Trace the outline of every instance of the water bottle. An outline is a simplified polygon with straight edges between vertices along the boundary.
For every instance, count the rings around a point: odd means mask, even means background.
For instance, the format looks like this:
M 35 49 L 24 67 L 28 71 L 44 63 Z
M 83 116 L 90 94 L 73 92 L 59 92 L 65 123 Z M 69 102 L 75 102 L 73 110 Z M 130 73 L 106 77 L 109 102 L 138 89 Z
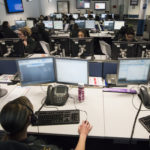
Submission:
M 82 83 L 78 84 L 78 98 L 79 102 L 83 102 L 84 100 L 84 85 L 85 84 Z

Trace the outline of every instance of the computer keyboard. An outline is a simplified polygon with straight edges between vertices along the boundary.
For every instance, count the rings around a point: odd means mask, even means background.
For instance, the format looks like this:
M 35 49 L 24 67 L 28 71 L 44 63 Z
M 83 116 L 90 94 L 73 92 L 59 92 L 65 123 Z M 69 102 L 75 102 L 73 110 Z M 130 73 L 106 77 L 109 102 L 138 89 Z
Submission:
M 139 118 L 139 121 L 150 134 L 150 115 L 145 117 Z
M 127 89 L 113 88 L 103 88 L 103 92 L 112 92 L 121 93 L 125 93 L 136 94 L 137 93 L 136 90 L 131 89 Z
M 40 125 L 55 125 L 70 124 L 78 124 L 80 120 L 80 114 L 79 110 L 75 109 L 77 110 L 66 110 L 50 111 L 45 111 L 35 112 L 35 114 L 36 114 L 38 118 L 37 122 L 33 124 L 33 126 Z

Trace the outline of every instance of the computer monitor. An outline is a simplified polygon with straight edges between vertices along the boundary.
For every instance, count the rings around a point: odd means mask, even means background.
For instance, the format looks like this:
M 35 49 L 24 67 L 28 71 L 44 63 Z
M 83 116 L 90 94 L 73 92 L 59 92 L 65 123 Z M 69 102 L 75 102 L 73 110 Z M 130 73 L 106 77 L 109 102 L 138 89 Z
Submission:
M 72 14 L 72 15 L 74 19 L 78 19 L 79 18 L 79 14 Z
M 88 18 L 88 14 L 84 14 L 84 17 L 87 18 Z
M 119 62 L 117 74 L 117 83 L 120 84 L 128 85 L 129 84 L 147 84 L 149 80 L 150 63 L 150 59 L 121 59 L 123 60 L 119 60 Z
M 76 8 L 79 9 L 89 9 L 91 4 L 91 0 L 76 0 Z
M 105 10 L 106 8 L 106 3 L 104 2 L 95 2 L 94 5 L 94 9 L 97 10 Z
M 79 28 L 84 29 L 85 27 L 85 20 L 75 20 L 75 23 L 78 24 Z
M 45 28 L 50 29 L 54 28 L 53 27 L 53 21 L 43 21 L 43 22 L 45 26 Z
M 54 65 L 54 58 L 50 57 L 47 57 L 43 58 L 39 58 L 25 59 L 21 59 L 17 61 L 19 74 L 20 76 L 21 85 L 24 86 L 38 84 L 53 82 L 55 82 L 55 78 Z
M 114 29 L 114 21 L 104 21 L 104 30 L 113 31 Z
M 85 38 L 70 38 L 70 44 L 71 56 L 74 57 L 78 57 L 85 58 L 89 56 L 93 56 L 94 52 L 92 51 L 94 51 L 93 47 L 94 43 L 94 41 L 92 37 L 87 38 L 89 37 Z
M 86 20 L 85 23 L 85 28 L 88 29 L 95 29 L 95 21 L 93 20 Z
M 54 29 L 57 30 L 63 30 L 63 21 L 56 21 L 52 22 L 54 23 Z
M 101 14 L 100 18 L 101 16 L 101 19 L 106 19 L 107 15 L 108 14 Z
M 125 22 L 123 21 L 115 21 L 114 26 L 114 30 L 120 30 L 124 25 L 125 27 Z
M 82 83 L 88 85 L 88 61 L 84 60 L 76 59 L 58 58 L 55 58 L 56 76 L 57 82 L 64 83 L 75 84 Z
M 34 20 L 26 20 L 26 25 L 30 28 L 34 27 Z
M 92 18 L 95 18 L 96 14 L 90 14 L 94 17 Z
M 62 14 L 54 14 L 56 15 L 56 19 L 62 19 Z
M 16 20 L 15 23 L 17 29 L 22 28 L 26 26 L 26 21 L 24 20 Z
M 50 40 L 50 45 L 51 53 L 54 55 L 60 55 L 62 52 L 62 55 L 69 56 L 70 56 L 71 53 L 69 47 L 69 37 L 51 37 Z
M 150 43 L 146 41 L 131 42 L 123 41 L 113 41 L 112 44 L 111 50 L 112 50 L 111 54 L 111 58 L 115 60 L 119 58 L 131 58 L 135 57 L 150 58 Z

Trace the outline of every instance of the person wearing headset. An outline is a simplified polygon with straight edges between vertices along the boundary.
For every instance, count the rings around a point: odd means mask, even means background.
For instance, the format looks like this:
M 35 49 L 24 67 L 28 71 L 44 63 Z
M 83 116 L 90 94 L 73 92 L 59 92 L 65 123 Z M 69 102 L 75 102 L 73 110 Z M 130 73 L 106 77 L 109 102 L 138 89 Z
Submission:
M 32 38 L 31 37 L 31 33 L 32 35 L 31 29 L 27 27 L 22 27 L 24 28 L 20 28 L 18 31 L 18 36 L 20 40 L 14 45 L 14 50 L 10 55 L 10 57 L 24 57 L 25 55 L 25 53 L 30 54 L 34 53 L 34 50 L 35 52 L 37 48 L 37 44 L 36 41 Z
M 19 97 L 14 100 L 7 103 L 2 109 L 0 115 L 0 122 L 5 132 L 5 134 L 2 138 L 2 141 L 9 141 L 11 140 L 26 144 L 32 149 L 37 149 L 42 150 L 49 149 L 54 150 L 58 150 L 61 148 L 59 148 L 55 145 L 45 145 L 44 141 L 32 137 L 28 137 L 27 134 L 27 130 L 30 124 L 36 121 L 37 118 L 36 117 L 33 112 L 33 106 L 32 104 L 27 97 L 23 96 Z M 80 135 L 79 138 L 77 145 L 75 149 L 76 150 L 85 150 L 85 146 L 86 140 L 88 134 L 92 128 L 88 121 L 83 121 L 81 125 L 79 126 L 78 131 Z

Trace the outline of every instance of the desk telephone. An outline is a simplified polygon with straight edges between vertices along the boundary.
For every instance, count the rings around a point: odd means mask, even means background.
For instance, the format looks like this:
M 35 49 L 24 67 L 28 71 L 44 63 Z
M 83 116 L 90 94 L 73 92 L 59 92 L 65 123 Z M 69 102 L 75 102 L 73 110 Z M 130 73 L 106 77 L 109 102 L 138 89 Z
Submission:
M 60 85 L 53 87 L 50 85 L 49 87 L 48 85 L 47 93 L 47 97 L 45 103 L 47 105 L 48 105 L 63 106 L 66 102 L 69 96 L 68 91 L 68 87 L 66 86 Z
M 138 95 L 142 102 L 146 108 L 150 109 L 150 92 L 149 88 L 145 87 L 146 86 L 141 86 L 140 90 Z

